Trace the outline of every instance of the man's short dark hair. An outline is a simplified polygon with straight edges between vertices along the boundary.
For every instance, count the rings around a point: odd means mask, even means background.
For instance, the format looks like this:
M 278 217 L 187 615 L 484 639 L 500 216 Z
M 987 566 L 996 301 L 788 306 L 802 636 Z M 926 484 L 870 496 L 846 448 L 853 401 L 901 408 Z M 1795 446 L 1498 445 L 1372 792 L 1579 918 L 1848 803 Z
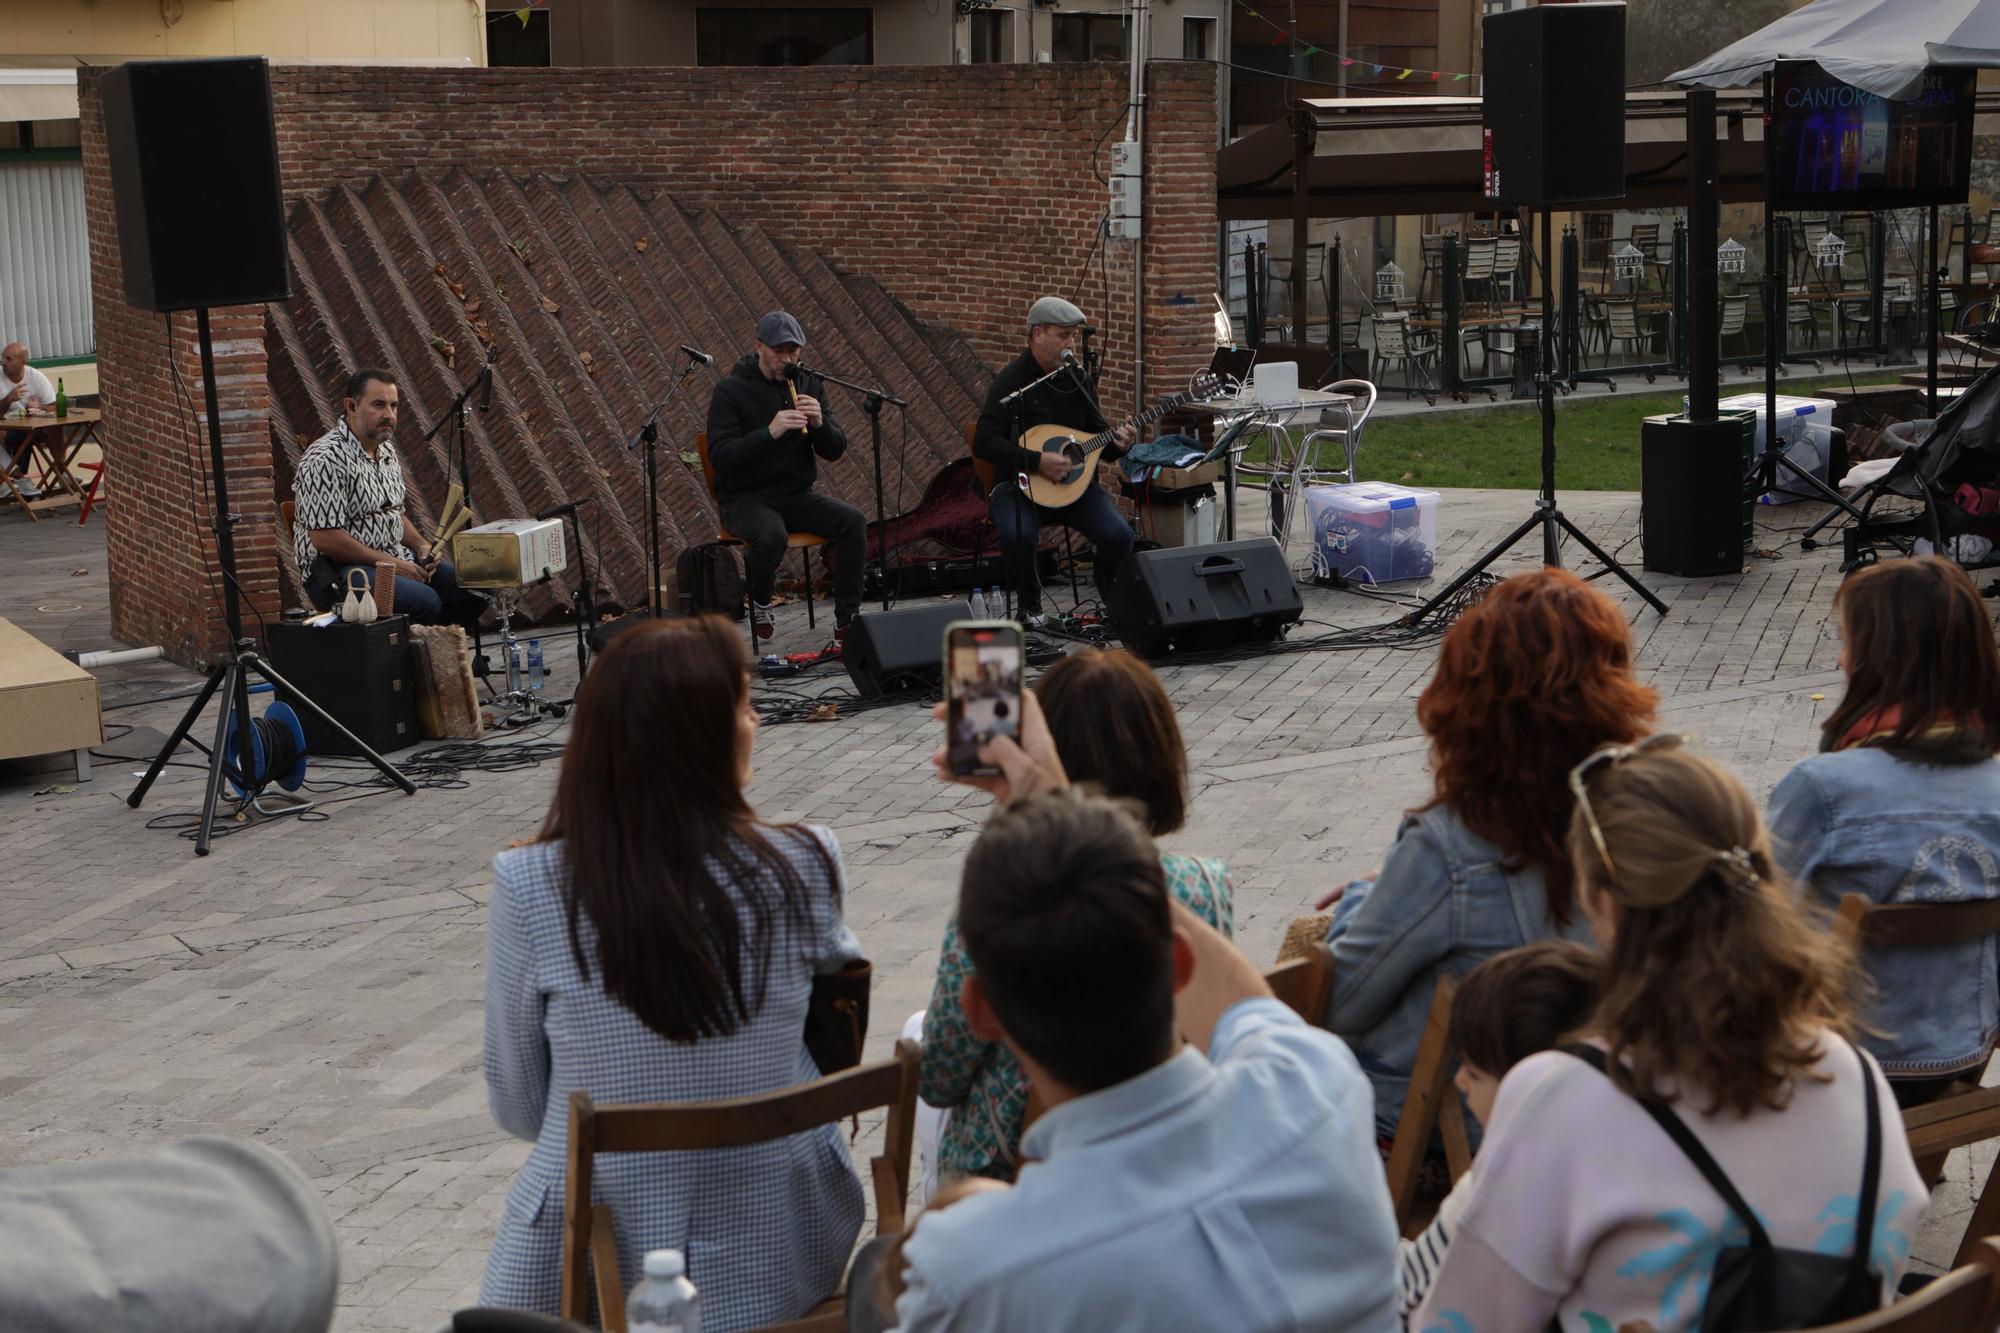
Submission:
M 343 387 L 343 401 L 349 400 L 359 402 L 364 397 L 366 385 L 370 382 L 379 382 L 394 388 L 397 382 L 392 372 L 378 367 L 368 367 L 359 369 L 349 376 Z
M 1174 1039 L 1172 918 L 1159 852 L 1135 817 L 1119 802 L 1071 791 L 1026 799 L 992 818 L 964 862 L 958 911 L 958 928 L 995 1016 L 1015 1044 L 1063 1084 L 1082 1093 L 1109 1087 L 1154 1067 L 1171 1053 Z

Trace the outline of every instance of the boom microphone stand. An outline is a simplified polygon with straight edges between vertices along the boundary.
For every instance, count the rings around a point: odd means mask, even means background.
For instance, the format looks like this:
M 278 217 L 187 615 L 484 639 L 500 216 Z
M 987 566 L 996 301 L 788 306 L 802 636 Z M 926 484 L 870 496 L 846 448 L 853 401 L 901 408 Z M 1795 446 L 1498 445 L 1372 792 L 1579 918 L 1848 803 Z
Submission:
M 136 810 L 211 698 L 221 691 L 224 702 L 219 712 L 196 839 L 196 855 L 208 855 L 219 792 L 225 779 L 233 782 L 244 795 L 240 806 L 250 806 L 267 775 L 255 772 L 257 751 L 248 701 L 248 675 L 253 671 L 270 683 L 282 698 L 330 729 L 408 796 L 417 791 L 410 779 L 272 669 L 257 652 L 255 641 L 245 637 L 238 602 L 238 582 L 232 531 L 239 517 L 230 513 L 208 307 L 195 307 L 209 433 L 210 465 L 214 483 L 213 528 L 223 580 L 223 610 L 232 647 L 228 655 L 212 667 L 207 680 L 126 802 Z M 235 721 L 237 762 L 230 761 L 230 722 Z
M 889 394 L 882 388 L 855 383 L 813 368 L 799 364 L 798 375 L 809 375 L 863 396 L 863 407 L 870 420 L 873 452 L 873 477 L 878 541 L 877 572 L 884 611 L 890 607 L 890 593 L 887 572 L 887 538 L 883 462 L 883 442 L 881 410 L 885 403 L 907 412 L 907 400 Z M 810 581 L 812 572 L 808 569 L 805 577 Z
M 1412 626 L 1449 601 L 1472 580 L 1537 527 L 1542 530 L 1545 566 L 1560 568 L 1559 534 L 1566 531 L 1608 570 L 1619 577 L 1662 616 L 1668 608 L 1627 569 L 1598 546 L 1559 509 L 1555 492 L 1555 387 L 1556 381 L 1553 294 L 1546 258 L 1552 250 L 1551 211 L 1545 204 L 1541 209 L 1541 251 L 1537 261 L 1542 274 L 1542 326 L 1540 344 L 1540 368 L 1536 377 L 1542 420 L 1541 488 L 1532 514 L 1435 597 L 1402 620 Z M 1456 347 L 1447 347 L 1444 355 L 1457 355 Z
M 625 444 L 628 451 L 641 444 L 645 445 L 644 468 L 647 480 L 648 504 L 649 603 L 653 617 L 664 616 L 659 541 L 659 494 L 656 450 L 658 437 L 657 418 L 686 383 L 697 365 L 713 365 L 713 358 L 683 346 L 682 351 L 688 359 L 679 377 L 649 413 L 644 423 Z

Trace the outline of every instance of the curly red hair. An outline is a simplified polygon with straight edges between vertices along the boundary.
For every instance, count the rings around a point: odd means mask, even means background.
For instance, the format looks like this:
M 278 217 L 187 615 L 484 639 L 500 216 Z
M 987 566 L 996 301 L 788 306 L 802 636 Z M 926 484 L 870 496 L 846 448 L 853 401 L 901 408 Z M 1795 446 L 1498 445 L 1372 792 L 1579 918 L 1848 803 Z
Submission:
M 1659 693 L 1634 677 L 1629 629 L 1616 604 L 1589 584 L 1561 569 L 1544 569 L 1508 577 L 1459 618 L 1444 638 L 1435 675 L 1418 700 L 1417 718 L 1430 740 L 1435 793 L 1427 808 L 1446 805 L 1475 833 L 1501 848 L 1507 869 L 1535 866 L 1543 876 L 1550 913 L 1559 926 L 1568 926 L 1573 902 L 1573 875 L 1564 841 L 1574 801 L 1566 783 L 1569 771 L 1592 751 L 1607 743 L 1628 743 L 1651 733 Z

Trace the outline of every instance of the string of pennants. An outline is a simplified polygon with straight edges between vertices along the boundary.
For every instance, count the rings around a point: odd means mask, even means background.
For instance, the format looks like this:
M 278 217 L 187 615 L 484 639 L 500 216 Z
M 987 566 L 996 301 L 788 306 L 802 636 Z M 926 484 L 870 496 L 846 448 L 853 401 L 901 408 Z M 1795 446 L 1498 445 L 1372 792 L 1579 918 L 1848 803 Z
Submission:
M 1441 71 L 1376 63 L 1339 54 L 1338 59 L 1343 67 L 1372 71 L 1376 76 L 1393 75 L 1395 80 L 1437 83 L 1479 82 L 1480 76 L 1464 72 Z M 1261 20 L 1274 30 L 1273 46 L 1295 40 L 1293 33 L 1275 20 L 1251 7 L 1242 0 L 1237 0 L 1238 5 L 1248 17 Z M 1307 44 L 1300 38 L 1302 44 L 1299 54 L 1308 57 L 1318 54 L 1333 55 L 1337 53 L 1316 45 Z
M 531 0 L 530 4 L 510 11 L 504 10 L 489 14 L 489 22 L 501 17 L 514 17 L 524 29 L 529 25 L 531 16 L 535 9 L 547 8 L 548 0 Z

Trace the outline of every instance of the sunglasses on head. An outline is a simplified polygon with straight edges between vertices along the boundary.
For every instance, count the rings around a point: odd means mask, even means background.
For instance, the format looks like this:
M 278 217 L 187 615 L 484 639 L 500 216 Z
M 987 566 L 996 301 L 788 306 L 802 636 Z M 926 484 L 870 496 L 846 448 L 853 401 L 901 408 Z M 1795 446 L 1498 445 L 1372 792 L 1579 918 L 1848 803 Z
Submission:
M 1609 875 L 1615 879 L 1616 873 L 1604 834 L 1592 808 L 1587 787 L 1589 776 L 1596 771 L 1647 751 L 1678 748 L 1687 742 L 1688 737 L 1675 733 L 1661 733 L 1643 739 L 1633 744 L 1612 744 L 1603 746 L 1592 752 L 1570 770 L 1568 786 L 1585 818 L 1591 837 Z

